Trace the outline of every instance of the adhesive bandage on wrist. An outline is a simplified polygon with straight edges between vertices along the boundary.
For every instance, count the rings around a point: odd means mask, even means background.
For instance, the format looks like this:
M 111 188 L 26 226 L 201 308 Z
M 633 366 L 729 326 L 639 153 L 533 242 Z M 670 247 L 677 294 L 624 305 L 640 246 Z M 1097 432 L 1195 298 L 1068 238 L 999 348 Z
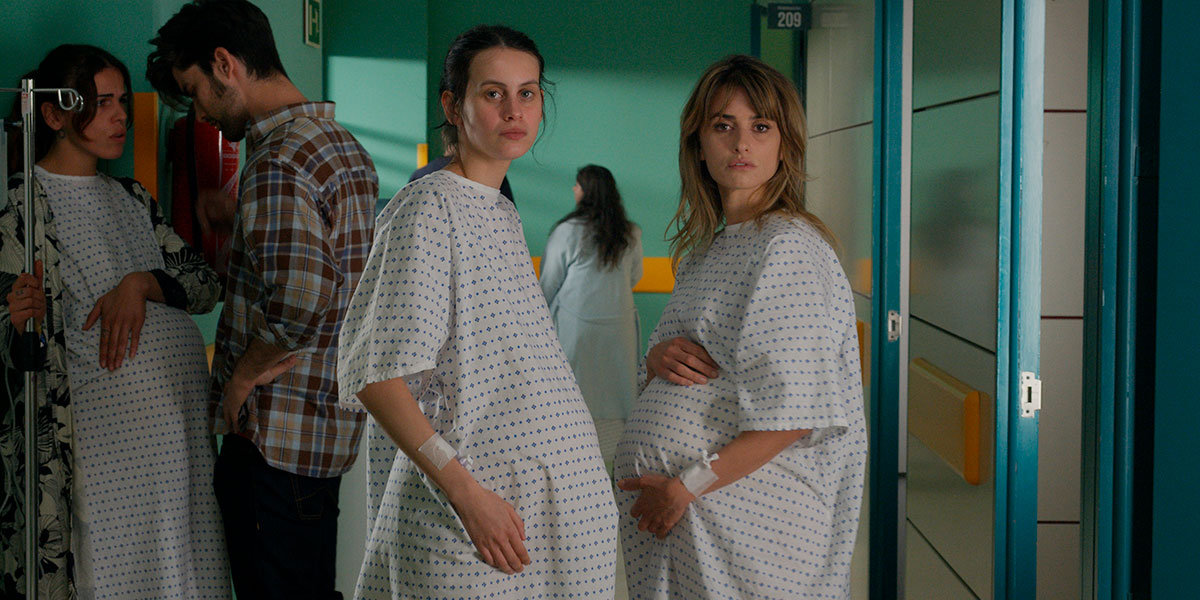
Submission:
M 702 451 L 700 461 L 687 468 L 679 475 L 681 482 L 689 492 L 698 497 L 711 485 L 719 478 L 712 469 L 711 463 L 720 457 L 715 453 L 710 455 Z
M 457 451 L 438 434 L 436 432 L 418 448 L 418 451 L 432 462 L 436 469 L 440 471 L 449 461 L 457 456 Z

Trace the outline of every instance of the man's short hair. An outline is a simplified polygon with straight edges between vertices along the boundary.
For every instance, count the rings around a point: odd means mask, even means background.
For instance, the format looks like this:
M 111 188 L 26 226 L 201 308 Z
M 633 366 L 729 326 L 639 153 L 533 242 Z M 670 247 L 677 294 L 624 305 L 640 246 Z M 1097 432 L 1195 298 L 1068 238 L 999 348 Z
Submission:
M 190 100 L 181 90 L 174 78 L 173 69 L 185 70 L 196 64 L 207 75 L 211 76 L 215 48 L 222 47 L 244 63 L 249 75 L 258 78 L 267 78 L 276 74 L 287 76 L 276 48 L 269 21 L 261 9 L 245 0 L 196 0 L 185 5 L 158 30 L 157 36 L 150 41 L 155 48 L 148 57 L 146 77 L 167 103 L 177 107 L 187 106 Z

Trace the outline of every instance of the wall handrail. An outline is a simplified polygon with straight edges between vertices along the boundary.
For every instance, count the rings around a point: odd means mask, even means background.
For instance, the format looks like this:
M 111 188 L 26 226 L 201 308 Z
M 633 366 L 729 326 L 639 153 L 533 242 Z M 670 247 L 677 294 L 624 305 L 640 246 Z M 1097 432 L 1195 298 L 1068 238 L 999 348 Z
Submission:
M 979 485 L 982 480 L 983 422 L 986 394 L 971 387 L 923 358 L 916 358 L 909 363 L 908 430 L 919 440 L 940 457 L 970 485 Z

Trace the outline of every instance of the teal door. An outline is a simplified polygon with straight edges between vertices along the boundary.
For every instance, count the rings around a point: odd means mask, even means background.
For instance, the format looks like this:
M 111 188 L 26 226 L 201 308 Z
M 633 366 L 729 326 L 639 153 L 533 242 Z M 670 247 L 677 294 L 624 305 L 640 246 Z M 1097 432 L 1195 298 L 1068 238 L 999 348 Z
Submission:
M 904 491 L 903 594 L 909 598 L 1034 598 L 1036 585 L 1037 411 L 1040 406 L 1039 357 L 1044 1 L 982 0 L 968 3 L 917 1 L 912 10 L 911 158 L 907 338 L 899 379 L 905 380 Z

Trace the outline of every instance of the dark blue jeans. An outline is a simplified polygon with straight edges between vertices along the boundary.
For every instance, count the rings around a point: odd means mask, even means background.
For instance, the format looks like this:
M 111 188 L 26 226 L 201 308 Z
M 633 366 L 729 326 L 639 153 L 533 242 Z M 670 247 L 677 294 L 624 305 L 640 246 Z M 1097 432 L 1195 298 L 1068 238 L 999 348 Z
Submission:
M 239 600 L 299 599 L 340 600 L 343 596 L 335 590 L 335 568 L 339 487 L 341 477 L 316 478 L 297 475 L 269 466 L 253 442 L 237 435 L 226 435 L 215 468 L 214 485 L 223 520 L 235 592 Z

